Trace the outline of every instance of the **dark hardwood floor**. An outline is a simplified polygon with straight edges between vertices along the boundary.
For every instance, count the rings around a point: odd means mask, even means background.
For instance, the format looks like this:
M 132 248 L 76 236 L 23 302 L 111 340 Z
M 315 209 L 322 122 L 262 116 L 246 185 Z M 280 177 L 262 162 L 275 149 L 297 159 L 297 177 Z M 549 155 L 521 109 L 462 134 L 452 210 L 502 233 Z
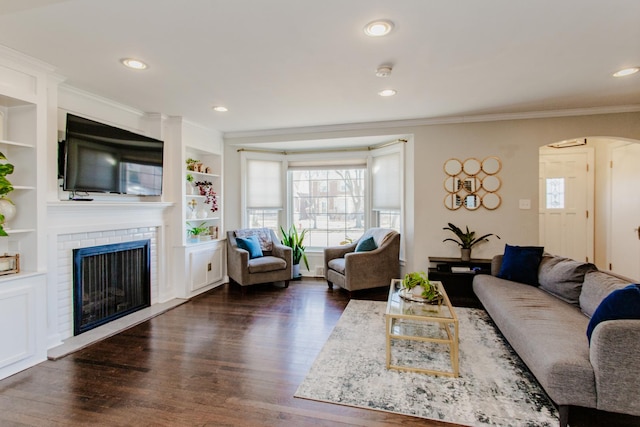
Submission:
M 271 285 L 254 286 L 243 296 L 237 286 L 224 285 L 200 296 L 168 312 L 103 341 L 56 361 L 47 361 L 0 382 L 0 426 L 106 425 L 113 426 L 443 426 L 451 424 L 294 398 L 293 395 L 334 327 L 349 299 L 348 293 L 338 289 L 330 291 L 323 280 L 292 281 L 288 289 Z M 387 289 L 357 293 L 354 298 L 386 300 Z

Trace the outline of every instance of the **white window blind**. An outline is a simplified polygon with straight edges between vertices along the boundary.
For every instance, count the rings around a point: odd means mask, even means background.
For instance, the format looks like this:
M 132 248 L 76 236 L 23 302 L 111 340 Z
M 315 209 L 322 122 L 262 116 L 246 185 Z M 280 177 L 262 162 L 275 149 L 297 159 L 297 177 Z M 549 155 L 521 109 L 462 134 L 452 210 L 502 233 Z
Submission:
M 264 160 L 248 159 L 246 163 L 247 172 L 247 176 L 246 195 L 247 193 L 246 206 L 249 209 L 282 209 L 284 204 L 282 192 L 283 188 L 283 174 L 281 161 Z
M 399 151 L 390 154 L 373 157 L 372 162 L 372 181 L 373 185 L 372 192 L 373 198 L 371 207 L 375 210 L 399 210 L 401 207 L 401 159 Z

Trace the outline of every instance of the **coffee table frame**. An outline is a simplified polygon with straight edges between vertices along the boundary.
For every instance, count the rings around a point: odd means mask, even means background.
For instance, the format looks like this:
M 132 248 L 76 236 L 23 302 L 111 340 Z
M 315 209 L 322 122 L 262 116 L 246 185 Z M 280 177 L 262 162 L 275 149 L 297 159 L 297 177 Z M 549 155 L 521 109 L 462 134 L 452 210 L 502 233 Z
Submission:
M 399 294 L 402 281 L 398 279 L 392 279 L 390 287 L 385 315 L 386 323 L 386 363 L 387 369 L 392 369 L 424 373 L 434 375 L 458 377 L 459 373 L 459 356 L 458 341 L 459 325 L 457 316 L 441 282 L 431 281 L 436 284 L 443 296 L 443 301 L 431 311 L 418 314 L 413 313 L 411 308 L 424 303 L 406 301 Z M 443 371 L 400 365 L 391 364 L 391 340 L 404 340 L 436 343 L 449 346 L 452 371 Z M 415 323 L 424 322 L 438 323 L 441 329 L 445 330 L 447 338 L 443 338 L 414 335 L 407 335 L 394 333 L 394 326 L 405 319 Z

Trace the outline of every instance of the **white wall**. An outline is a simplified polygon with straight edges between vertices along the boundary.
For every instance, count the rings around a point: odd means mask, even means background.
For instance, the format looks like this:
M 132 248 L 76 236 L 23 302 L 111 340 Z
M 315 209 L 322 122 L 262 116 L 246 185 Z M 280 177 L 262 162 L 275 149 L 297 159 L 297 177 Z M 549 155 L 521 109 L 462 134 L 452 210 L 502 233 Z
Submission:
M 236 149 L 243 143 L 252 143 L 381 135 L 412 134 L 414 139 L 407 144 L 406 187 L 406 220 L 404 237 L 407 251 L 406 271 L 428 269 L 428 256 L 460 256 L 456 244 L 441 242 L 451 234 L 441 229 L 449 222 L 462 226 L 468 226 L 479 233 L 494 233 L 502 236 L 501 240 L 491 238 L 490 242 L 478 245 L 473 252 L 473 257 L 488 258 L 503 251 L 504 244 L 533 245 L 538 243 L 538 148 L 549 143 L 567 139 L 591 136 L 614 137 L 640 139 L 640 112 L 562 117 L 485 121 L 411 126 L 372 126 L 365 129 L 323 131 L 322 127 L 309 132 L 290 130 L 279 135 L 227 137 L 225 141 L 225 205 L 226 229 L 240 228 L 240 156 Z M 458 210 L 449 212 L 444 206 L 444 162 L 451 157 L 462 159 L 473 157 L 482 159 L 488 156 L 498 156 L 504 164 L 499 174 L 503 184 L 499 192 L 503 204 L 493 212 L 480 207 L 477 211 Z M 533 202 L 531 210 L 519 210 L 518 199 L 529 199 Z

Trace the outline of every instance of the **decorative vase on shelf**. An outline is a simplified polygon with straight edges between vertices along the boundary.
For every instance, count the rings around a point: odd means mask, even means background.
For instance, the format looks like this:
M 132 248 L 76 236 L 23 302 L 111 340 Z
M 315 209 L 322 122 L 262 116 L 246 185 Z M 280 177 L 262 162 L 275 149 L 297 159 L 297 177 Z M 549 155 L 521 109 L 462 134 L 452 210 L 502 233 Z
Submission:
M 196 213 L 197 218 L 200 219 L 206 219 L 208 216 L 208 211 L 205 206 L 201 206 Z
M 461 261 L 466 261 L 466 262 L 470 261 L 471 257 L 471 248 L 461 248 Z
M 2 224 L 5 229 L 10 229 L 8 222 L 15 218 L 17 212 L 16 207 L 13 203 L 6 199 L 0 197 L 0 212 L 4 217 Z
M 196 192 L 195 188 L 192 183 L 188 182 L 186 184 L 186 195 L 192 195 L 196 194 Z

